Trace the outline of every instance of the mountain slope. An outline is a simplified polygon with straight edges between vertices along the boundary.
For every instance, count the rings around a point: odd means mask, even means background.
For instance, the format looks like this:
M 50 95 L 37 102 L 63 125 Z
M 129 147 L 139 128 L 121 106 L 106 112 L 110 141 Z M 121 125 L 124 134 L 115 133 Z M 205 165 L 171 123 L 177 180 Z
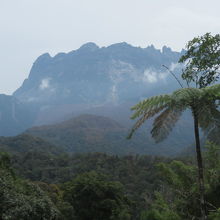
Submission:
M 0 136 L 16 135 L 17 134 L 22 131 L 23 131 L 32 125 L 34 120 L 34 113 L 35 111 L 30 107 L 32 106 L 27 106 L 26 104 L 21 102 L 17 99 L 15 97 L 6 95 L 0 94 Z
M 181 54 L 173 51 L 165 46 L 162 51 L 156 49 L 152 46 L 145 48 L 134 47 L 125 43 L 120 43 L 105 47 L 100 48 L 92 42 L 84 45 L 79 49 L 66 54 L 64 53 L 57 54 L 55 57 L 51 57 L 48 53 L 44 54 L 37 59 L 33 65 L 29 77 L 25 80 L 23 84 L 13 95 L 24 101 L 47 103 L 85 103 L 90 104 L 95 101 L 95 103 L 102 103 L 106 101 L 116 101 L 115 98 L 118 98 L 119 102 L 139 97 L 146 92 L 146 86 L 157 81 L 162 81 L 164 70 L 161 65 L 170 65 L 177 62 Z
M 99 47 L 93 43 L 87 43 L 78 49 L 67 53 L 60 53 L 53 57 L 47 53 L 42 55 L 34 62 L 29 75 L 20 88 L 14 92 L 12 99 L 20 103 L 15 109 L 16 115 L 4 102 L 0 107 L 5 114 L 9 113 L 10 117 L 4 116 L 3 120 L 0 126 L 0 135 L 16 135 L 26 129 L 31 127 L 52 124 L 56 125 L 31 129 L 29 132 L 44 138 L 50 141 L 54 144 L 64 146 L 65 150 L 71 152 L 92 152 L 97 151 L 111 153 L 124 154 L 131 153 L 168 154 L 178 152 L 179 149 L 191 143 L 191 137 L 188 138 L 189 128 L 188 122 L 182 120 L 185 129 L 184 136 L 181 129 L 175 129 L 171 137 L 157 146 L 149 136 L 150 125 L 147 125 L 147 130 L 140 131 L 131 141 L 126 140 L 128 130 L 133 123 L 130 119 L 130 107 L 142 99 L 150 96 L 173 91 L 178 85 L 175 80 L 161 65 L 165 65 L 169 67 L 175 72 L 180 68 L 176 63 L 183 52 L 176 52 L 167 47 L 163 47 L 162 50 L 155 49 L 153 45 L 145 48 L 135 47 L 126 43 L 119 43 L 111 45 L 107 47 Z M 104 130 L 100 123 L 96 126 L 90 119 L 88 123 L 90 127 L 83 127 L 74 120 L 69 122 L 65 121 L 83 114 L 90 114 L 104 116 L 114 120 L 121 124 L 115 127 L 108 123 L 102 118 L 106 125 Z M 79 121 L 85 123 L 86 119 L 80 117 Z M 98 117 L 94 120 L 98 123 Z
M 100 48 L 93 43 L 87 43 L 77 50 L 66 53 L 60 53 L 53 57 L 46 53 L 39 57 L 34 63 L 30 72 L 28 79 L 25 80 L 23 84 L 13 95 L 21 101 L 28 104 L 37 106 L 38 112 L 34 125 L 40 125 L 52 123 L 62 120 L 69 115 L 79 115 L 83 113 L 90 113 L 90 110 L 101 106 L 104 108 L 109 105 L 121 106 L 125 103 L 130 103 L 130 106 L 142 98 L 161 93 L 169 92 L 179 86 L 161 65 L 166 65 L 174 69 L 175 65 L 182 53 L 172 51 L 171 48 L 163 47 L 162 51 L 156 49 L 152 46 L 146 48 L 134 47 L 126 43 L 120 43 Z M 110 113 L 108 116 L 114 118 Z
M 108 118 L 92 115 L 84 115 L 77 117 L 58 124 L 29 128 L 26 133 L 42 138 L 54 144 L 58 144 L 64 147 L 66 151 L 71 152 L 75 152 L 79 153 L 86 152 L 94 152 L 121 153 L 128 149 L 122 149 L 120 145 L 122 142 L 126 142 L 126 129 L 124 128 L 116 122 Z M 115 149 L 117 145 L 119 149 Z M 118 140 L 119 137 L 119 142 L 117 142 Z
M 132 140 L 127 140 L 126 138 L 128 134 L 128 129 L 122 126 L 113 120 L 109 118 L 101 116 L 89 115 L 82 115 L 69 120 L 64 122 L 53 125 L 34 127 L 27 130 L 26 133 L 35 136 L 40 137 L 56 145 L 62 146 L 65 151 L 70 152 L 78 153 L 91 152 L 102 152 L 112 154 L 140 154 L 163 155 L 173 155 L 178 153 L 185 147 L 187 143 L 190 143 L 191 139 L 183 138 L 176 140 L 176 133 L 174 133 L 168 141 L 157 145 L 154 142 L 150 137 L 146 135 L 147 131 L 143 130 L 137 133 Z M 178 131 L 183 134 L 182 130 Z
M 21 154 L 31 152 L 41 152 L 47 154 L 51 154 L 55 155 L 60 154 L 63 152 L 62 149 L 56 146 L 55 146 L 48 142 L 40 138 L 31 136 L 31 135 L 26 134 L 22 134 L 14 137 L 0 137 L 0 151 L 5 151 L 9 153 L 16 154 Z

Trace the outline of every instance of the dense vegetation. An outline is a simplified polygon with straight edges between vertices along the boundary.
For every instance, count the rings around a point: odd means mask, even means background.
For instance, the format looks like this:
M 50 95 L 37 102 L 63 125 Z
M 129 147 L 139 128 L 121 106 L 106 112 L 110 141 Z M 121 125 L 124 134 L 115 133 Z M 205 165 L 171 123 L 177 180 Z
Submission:
M 38 185 L 26 180 L 21 179 L 15 175 L 10 165 L 10 160 L 7 154 L 1 153 L 0 156 L 0 219 L 6 220 L 7 219 L 13 220 L 17 219 L 24 220 L 32 219 L 36 220 L 41 219 L 48 219 L 50 220 L 57 219 L 60 214 L 58 210 L 49 197 L 42 191 Z
M 2 209 L 0 210 L 2 219 L 7 219 L 4 216 L 16 215 L 8 219 L 29 219 L 31 215 L 33 219 L 88 219 L 88 213 L 92 215 L 90 209 L 94 210 L 93 219 L 135 219 L 150 220 L 154 219 L 158 220 L 185 219 L 199 219 L 199 205 L 198 201 L 199 197 L 196 176 L 196 164 L 193 158 L 182 158 L 171 159 L 159 157 L 131 155 L 122 157 L 100 153 L 80 154 L 71 156 L 66 154 L 56 155 L 35 151 L 31 151 L 26 153 L 15 153 L 11 155 L 11 159 L 6 155 L 2 153 L 1 160 L 1 177 L 0 182 Z M 205 165 L 206 196 L 210 215 L 210 219 L 217 219 L 217 210 L 220 206 L 220 148 L 213 144 L 208 144 L 207 149 L 204 153 Z M 21 214 L 9 214 L 13 210 L 9 207 L 15 207 L 12 209 Z M 8 200 L 14 202 L 8 206 L 6 206 Z M 35 206 L 42 203 L 42 207 Z M 98 209 L 95 205 L 103 208 Z M 12 199 L 16 195 L 17 199 Z M 35 217 L 36 212 L 39 216 Z
M 27 178 L 35 182 L 42 182 L 50 184 L 56 184 L 59 186 L 63 183 L 70 181 L 80 175 L 93 171 L 106 176 L 107 180 L 119 182 L 125 187 L 125 194 L 135 203 L 132 203 L 132 213 L 134 216 L 138 215 L 141 209 L 145 207 L 145 197 L 148 197 L 151 192 L 158 187 L 160 178 L 156 171 L 155 163 L 163 161 L 166 159 L 156 157 L 156 158 L 149 156 L 124 156 L 126 157 L 112 156 L 99 153 L 89 154 L 85 154 L 70 156 L 65 154 L 57 156 L 35 152 L 30 152 L 23 154 L 17 154 L 12 157 L 12 166 L 16 169 L 16 173 L 24 178 Z

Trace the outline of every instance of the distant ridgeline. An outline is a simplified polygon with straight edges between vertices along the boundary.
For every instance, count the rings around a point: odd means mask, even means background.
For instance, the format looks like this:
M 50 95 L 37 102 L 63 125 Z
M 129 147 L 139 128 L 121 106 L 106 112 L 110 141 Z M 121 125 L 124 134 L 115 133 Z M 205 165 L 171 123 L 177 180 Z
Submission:
M 179 75 L 181 67 L 177 64 L 179 58 L 185 51 L 175 52 L 165 46 L 161 50 L 155 49 L 153 45 L 146 48 L 134 47 L 126 43 L 120 43 L 105 47 L 99 47 L 93 43 L 87 43 L 78 49 L 67 53 L 60 53 L 53 57 L 47 53 L 40 56 L 34 63 L 32 67 L 28 78 L 24 80 L 22 86 L 14 92 L 13 96 L 0 95 L 0 136 L 9 136 L 16 135 L 31 127 L 57 123 L 68 120 L 83 114 L 90 114 L 100 116 L 105 116 L 118 122 L 122 128 L 116 129 L 121 139 L 126 137 L 127 131 L 131 125 L 130 116 L 130 107 L 142 99 L 154 95 L 164 93 L 168 93 L 178 88 L 178 84 L 162 65 L 165 65 Z M 190 144 L 192 140 L 190 133 L 187 128 L 192 125 L 184 118 L 180 123 L 183 128 L 178 128 L 171 138 L 174 142 L 172 142 L 168 139 L 164 146 L 170 145 L 172 149 L 180 146 Z M 145 138 L 148 146 L 153 144 L 152 140 L 147 136 L 147 132 L 144 132 Z M 116 144 L 117 140 L 110 132 L 111 140 L 117 145 L 125 146 L 120 141 Z M 65 149 L 82 149 L 80 144 L 72 148 L 67 144 Z M 100 136 L 107 141 L 107 135 L 100 131 Z M 42 136 L 33 129 L 27 132 L 31 131 L 33 135 Z M 86 142 L 90 143 L 91 139 L 89 137 Z M 68 136 L 68 130 L 63 131 Z M 47 139 L 54 139 L 50 137 L 43 137 Z M 156 152 L 161 148 L 158 146 Z M 79 139 L 84 139 L 84 137 L 79 137 Z M 133 149 L 127 148 L 133 152 Z M 67 136 L 65 140 L 69 139 Z
M 110 103 L 115 103 L 119 104 L 125 102 L 137 101 L 141 98 L 161 92 L 171 91 L 170 84 L 174 89 L 177 85 L 167 80 L 167 73 L 162 65 L 170 66 L 173 69 L 181 54 L 173 51 L 167 47 L 163 47 L 162 52 L 156 49 L 152 46 L 143 49 L 124 43 L 115 44 L 108 47 L 100 48 L 93 43 L 87 43 L 77 50 L 69 53 L 58 53 L 55 57 L 51 57 L 48 53 L 42 55 L 34 63 L 29 76 L 20 88 L 14 92 L 14 96 L 20 100 L 26 102 L 35 103 L 39 103 L 44 110 L 51 107 L 50 105 L 59 107 L 65 105 L 88 105 L 88 107 Z M 151 91 L 157 87 L 161 91 Z

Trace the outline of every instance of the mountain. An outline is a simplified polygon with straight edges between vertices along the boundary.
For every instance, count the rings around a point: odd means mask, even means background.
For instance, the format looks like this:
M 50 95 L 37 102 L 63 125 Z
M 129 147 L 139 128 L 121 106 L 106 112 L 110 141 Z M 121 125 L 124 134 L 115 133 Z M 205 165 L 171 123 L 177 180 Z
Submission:
M 181 129 L 176 132 L 166 141 L 155 146 L 154 141 L 147 135 L 146 128 L 137 133 L 131 140 L 127 140 L 126 138 L 128 134 L 128 129 L 112 119 L 106 117 L 93 115 L 83 115 L 76 117 L 58 124 L 43 126 L 34 127 L 27 130 L 26 133 L 43 139 L 55 145 L 61 146 L 64 151 L 73 153 L 100 152 L 111 154 L 123 155 L 132 153 L 133 154 L 169 155 L 174 155 L 180 152 L 191 140 L 189 134 L 187 139 L 185 136 L 176 140 L 176 135 L 181 136 L 183 133 Z
M 165 65 L 173 69 L 182 53 L 172 51 L 169 47 L 163 47 L 162 51 L 155 49 L 153 45 L 146 48 L 134 47 L 126 43 L 120 43 L 105 47 L 99 47 L 93 43 L 87 43 L 76 50 L 66 53 L 60 53 L 53 57 L 47 53 L 40 56 L 34 63 L 28 77 L 20 88 L 14 92 L 13 96 L 22 102 L 31 105 L 35 105 L 38 110 L 35 120 L 34 125 L 39 125 L 48 124 L 64 120 L 83 113 L 90 113 L 91 111 L 95 113 L 96 109 L 104 116 L 115 117 L 110 113 L 107 115 L 101 112 L 105 112 L 106 106 L 113 106 L 117 109 L 122 107 L 126 102 L 126 108 L 131 106 L 142 98 L 157 94 L 171 91 L 179 86 L 161 65 Z M 126 117 L 128 121 L 128 115 Z
M 22 131 L 26 130 L 29 126 L 30 127 L 34 120 L 34 113 L 35 111 L 29 106 L 24 103 L 23 103 L 16 98 L 15 97 L 2 94 L 0 94 L 0 135 L 3 136 L 11 135 L 15 135 Z
M 169 66 L 177 62 L 181 54 L 173 51 L 165 46 L 162 51 L 155 49 L 153 46 L 145 48 L 134 47 L 125 43 L 119 43 L 106 47 L 100 48 L 93 43 L 87 43 L 77 50 L 69 53 L 58 53 L 55 57 L 51 57 L 48 53 L 41 55 L 34 63 L 28 78 L 19 89 L 15 91 L 14 96 L 26 102 L 36 102 L 50 104 L 72 103 L 77 104 L 98 104 L 108 102 L 124 101 L 143 96 L 146 92 L 146 87 L 151 87 L 151 83 L 155 83 L 161 80 L 162 82 L 166 72 L 162 65 Z
M 53 155 L 57 155 L 63 153 L 62 149 L 56 146 L 55 146 L 48 142 L 38 137 L 34 137 L 30 135 L 26 134 L 22 134 L 14 137 L 0 137 L 0 151 L 5 151 L 12 154 L 21 154 L 31 152 L 40 152 Z
M 180 122 L 182 128 L 186 128 L 184 132 L 177 127 L 169 138 L 163 143 L 156 146 L 152 139 L 146 135 L 149 132 L 150 124 L 148 125 L 130 141 L 125 140 L 129 129 L 134 122 L 130 120 L 131 113 L 130 108 L 139 101 L 150 96 L 170 92 L 178 88 L 178 84 L 162 65 L 165 65 L 177 74 L 181 67 L 177 63 L 179 58 L 185 51 L 176 52 L 165 46 L 160 51 L 152 45 L 145 48 L 135 47 L 126 43 L 119 43 L 111 45 L 107 47 L 99 47 L 93 43 L 87 43 L 76 50 L 66 53 L 60 53 L 52 57 L 47 52 L 36 59 L 32 67 L 28 78 L 24 80 L 22 86 L 13 93 L 13 96 L 7 96 L 0 106 L 0 110 L 4 117 L 1 117 L 0 134 L 6 136 L 16 135 L 31 127 L 36 126 L 26 132 L 45 138 L 55 144 L 59 144 L 65 148 L 65 151 L 74 152 L 92 152 L 96 151 L 121 154 L 134 153 L 167 154 L 177 152 L 184 146 L 189 145 L 192 140 L 189 123 L 185 118 Z M 95 120 L 105 121 L 106 125 L 105 129 L 98 125 L 97 129 L 91 121 L 91 114 L 97 117 L 105 117 L 109 120 L 117 121 L 118 127 L 112 127 L 113 122 L 107 123 L 104 119 L 96 118 Z M 76 122 L 76 118 L 83 114 L 90 114 L 89 121 L 90 128 L 82 128 L 80 123 Z M 85 116 L 77 120 L 86 121 Z M 47 124 L 48 126 L 40 127 Z

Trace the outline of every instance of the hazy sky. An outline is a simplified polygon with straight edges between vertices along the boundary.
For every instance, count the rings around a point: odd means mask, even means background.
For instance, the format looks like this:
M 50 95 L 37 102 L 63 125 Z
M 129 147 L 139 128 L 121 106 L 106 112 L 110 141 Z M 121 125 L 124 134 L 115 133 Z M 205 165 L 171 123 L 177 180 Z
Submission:
M 77 49 L 83 44 L 87 42 L 94 42 L 100 46 L 107 46 L 111 44 L 124 41 L 136 46 L 146 47 L 151 44 L 154 44 L 156 48 L 160 48 L 164 45 L 170 46 L 173 50 L 181 50 L 189 40 L 195 36 L 202 35 L 207 32 L 215 34 L 220 32 L 220 0 L 186 0 L 182 1 L 178 0 L 0 0 L 0 93 L 10 94 L 21 85 L 24 79 L 27 78 L 31 67 L 36 58 L 43 53 L 48 52 L 53 55 L 59 52 L 66 52 Z

